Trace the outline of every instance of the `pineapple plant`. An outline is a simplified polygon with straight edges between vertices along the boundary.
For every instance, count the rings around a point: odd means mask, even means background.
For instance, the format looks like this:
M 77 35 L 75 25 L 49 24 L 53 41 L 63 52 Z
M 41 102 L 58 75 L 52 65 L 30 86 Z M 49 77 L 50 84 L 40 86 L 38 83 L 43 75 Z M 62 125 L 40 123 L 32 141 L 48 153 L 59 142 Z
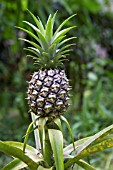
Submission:
M 63 61 L 66 60 L 66 56 L 70 50 L 68 48 L 75 44 L 66 44 L 68 41 L 73 39 L 76 37 L 66 38 L 66 33 L 68 32 L 76 26 L 69 27 L 64 29 L 61 28 L 72 18 L 76 15 L 73 15 L 65 20 L 57 29 L 54 33 L 54 25 L 56 14 L 56 12 L 53 17 L 50 14 L 45 27 L 43 25 L 39 18 L 38 20 L 29 10 L 29 12 L 37 25 L 35 26 L 29 22 L 25 21 L 23 22 L 25 23 L 32 28 L 35 32 L 34 34 L 30 31 L 26 29 L 18 27 L 20 29 L 27 33 L 36 40 L 36 42 L 30 41 L 26 39 L 20 38 L 22 40 L 28 42 L 31 46 L 24 49 L 30 52 L 30 54 L 26 56 L 33 58 L 38 66 L 38 71 L 34 72 L 31 79 L 28 84 L 29 84 L 28 89 L 28 103 L 30 108 L 30 112 L 32 112 L 38 116 L 39 117 L 49 117 L 50 119 L 55 118 L 61 115 L 66 111 L 69 106 L 69 91 L 71 88 L 69 85 L 69 81 L 66 76 L 65 71 L 63 68 Z
M 63 115 L 66 110 L 69 106 L 69 91 L 71 87 L 69 85 L 69 81 L 67 78 L 64 70 L 62 61 L 66 60 L 66 56 L 70 50 L 67 48 L 74 44 L 64 44 L 76 37 L 66 38 L 66 33 L 70 31 L 73 27 L 62 29 L 62 28 L 71 18 L 75 16 L 74 14 L 68 18 L 59 26 L 55 32 L 53 28 L 55 20 L 56 12 L 53 17 L 50 15 L 44 28 L 42 22 L 38 19 L 29 11 L 29 12 L 35 21 L 37 26 L 25 21 L 24 22 L 35 30 L 36 33 L 32 33 L 32 32 L 26 29 L 18 27 L 20 29 L 32 36 L 37 42 L 34 42 L 21 38 L 20 39 L 27 42 L 33 46 L 24 49 L 33 54 L 27 55 L 33 58 L 38 66 L 38 70 L 33 74 L 28 87 L 28 102 L 32 118 L 32 121 L 28 127 L 23 143 L 19 142 L 9 141 L 0 141 L 0 151 L 3 152 L 14 159 L 4 167 L 3 166 L 2 170 L 7 170 L 29 168 L 32 170 L 60 170 L 75 169 L 74 165 L 78 165 L 82 168 L 86 170 L 97 170 L 93 166 L 88 163 L 84 161 L 84 158 L 102 150 L 113 147 L 113 125 L 110 126 L 97 133 L 94 135 L 78 140 L 74 142 L 71 129 L 69 123 Z M 66 124 L 72 139 L 72 144 L 66 145 L 68 146 L 63 146 L 63 141 L 62 120 Z M 29 136 L 32 131 L 32 125 L 35 137 L 36 148 L 26 144 Z

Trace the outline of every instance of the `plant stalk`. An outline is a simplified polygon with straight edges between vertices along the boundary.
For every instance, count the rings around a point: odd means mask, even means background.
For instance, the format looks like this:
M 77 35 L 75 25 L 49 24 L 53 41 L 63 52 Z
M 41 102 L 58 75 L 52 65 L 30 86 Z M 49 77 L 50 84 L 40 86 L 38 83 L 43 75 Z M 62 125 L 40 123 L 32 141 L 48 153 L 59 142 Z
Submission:
M 37 127 L 34 131 L 34 135 L 35 139 L 36 148 L 39 152 L 41 149 L 41 143 L 40 142 L 39 131 Z M 31 114 L 32 121 L 35 121 L 37 117 L 36 116 L 32 111 Z M 38 127 L 38 122 L 37 120 L 35 125 L 33 125 L 34 129 L 37 125 Z

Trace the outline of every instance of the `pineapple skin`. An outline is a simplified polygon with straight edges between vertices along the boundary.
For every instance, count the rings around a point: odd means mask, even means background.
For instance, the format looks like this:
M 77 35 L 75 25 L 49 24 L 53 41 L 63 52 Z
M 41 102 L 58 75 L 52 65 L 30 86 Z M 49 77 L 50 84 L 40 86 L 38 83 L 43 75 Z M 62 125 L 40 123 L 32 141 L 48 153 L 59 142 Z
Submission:
M 30 112 L 32 112 L 38 116 L 41 117 L 47 117 L 54 118 L 61 115 L 66 111 L 69 106 L 69 90 L 71 89 L 69 85 L 69 81 L 67 78 L 64 70 L 56 69 L 48 69 L 50 70 L 44 69 L 46 70 L 39 70 L 38 72 L 34 72 L 31 79 L 29 83 L 28 90 L 28 103 L 30 108 Z

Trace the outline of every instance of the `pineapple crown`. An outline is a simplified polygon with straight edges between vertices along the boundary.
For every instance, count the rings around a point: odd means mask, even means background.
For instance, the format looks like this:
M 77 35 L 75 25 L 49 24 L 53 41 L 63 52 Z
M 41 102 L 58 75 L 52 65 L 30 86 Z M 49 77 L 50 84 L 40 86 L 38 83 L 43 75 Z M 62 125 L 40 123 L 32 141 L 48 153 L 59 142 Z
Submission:
M 61 23 L 59 27 L 57 28 L 55 32 L 53 32 L 53 29 L 57 12 L 52 17 L 51 14 L 49 16 L 46 24 L 45 27 L 43 25 L 40 19 L 35 17 L 33 13 L 32 13 L 28 10 L 36 24 L 36 26 L 27 21 L 22 21 L 31 27 L 37 33 L 34 33 L 24 28 L 18 27 L 16 27 L 27 33 L 36 40 L 36 42 L 30 41 L 26 39 L 22 38 L 18 38 L 28 43 L 33 46 L 25 48 L 24 49 L 30 52 L 31 52 L 31 54 L 26 56 L 31 57 L 35 60 L 35 64 L 38 64 L 40 69 L 46 69 L 59 68 L 63 65 L 62 61 L 66 60 L 66 56 L 71 50 L 67 49 L 71 46 L 76 44 L 64 44 L 71 40 L 77 37 L 74 37 L 66 38 L 66 33 L 68 32 L 76 26 L 74 26 L 63 29 L 62 28 L 68 21 L 76 15 L 76 14 L 73 15 L 69 17 Z

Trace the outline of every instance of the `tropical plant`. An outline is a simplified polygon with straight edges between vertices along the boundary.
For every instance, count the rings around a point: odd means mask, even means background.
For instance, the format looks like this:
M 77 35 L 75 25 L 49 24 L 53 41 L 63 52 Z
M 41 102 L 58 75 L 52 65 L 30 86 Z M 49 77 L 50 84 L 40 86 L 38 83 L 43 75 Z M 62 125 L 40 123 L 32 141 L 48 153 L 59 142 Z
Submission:
M 33 74 L 29 83 L 28 92 L 28 103 L 30 108 L 30 112 L 32 117 L 32 121 L 28 127 L 23 143 L 19 142 L 7 141 L 0 141 L 0 150 L 6 154 L 14 158 L 9 164 L 2 168 L 2 170 L 14 170 L 26 168 L 30 168 L 32 170 L 50 170 L 54 169 L 59 170 L 65 170 L 77 165 L 87 170 L 95 170 L 95 168 L 85 161 L 84 158 L 96 152 L 101 151 L 105 149 L 113 147 L 113 125 L 108 127 L 94 135 L 75 141 L 72 134 L 71 128 L 66 118 L 63 116 L 67 109 L 69 105 L 69 89 L 70 91 L 69 81 L 66 76 L 62 62 L 65 58 L 69 51 L 68 47 L 72 46 L 73 44 L 68 44 L 66 43 L 76 37 L 66 38 L 66 33 L 76 26 L 63 29 L 61 28 L 71 19 L 76 15 L 72 15 L 64 21 L 60 25 L 54 33 L 53 28 L 56 16 L 56 12 L 53 17 L 50 15 L 44 28 L 40 19 L 38 19 L 29 11 L 37 26 L 35 26 L 29 22 L 23 21 L 28 25 L 35 30 L 36 34 L 26 29 L 19 27 L 17 27 L 27 33 L 36 40 L 36 42 L 30 41 L 26 39 L 20 38 L 22 40 L 29 43 L 31 46 L 25 49 L 26 50 L 34 54 L 35 55 L 27 55 L 33 58 L 38 66 L 39 70 Z M 66 125 L 72 140 L 72 144 L 65 146 L 63 143 L 63 134 L 62 123 L 63 121 Z M 35 137 L 36 148 L 26 144 L 27 142 L 29 135 L 33 130 Z

